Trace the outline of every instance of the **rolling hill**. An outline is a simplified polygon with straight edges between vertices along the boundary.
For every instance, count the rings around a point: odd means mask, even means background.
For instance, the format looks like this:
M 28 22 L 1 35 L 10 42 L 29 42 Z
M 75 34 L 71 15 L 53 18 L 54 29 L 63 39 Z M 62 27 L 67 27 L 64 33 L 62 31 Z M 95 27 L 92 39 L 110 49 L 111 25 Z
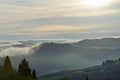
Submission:
M 51 74 L 45 75 L 40 77 L 39 76 L 40 80 L 63 80 L 64 77 L 66 77 L 70 80 L 86 80 L 87 77 L 88 79 L 89 80 L 105 80 L 105 78 L 111 78 L 113 80 L 120 80 L 120 76 L 119 78 L 120 74 L 120 61 L 119 61 L 112 63 L 103 65 L 99 65 L 91 67 L 85 68 L 86 69 L 75 70 L 71 70 L 63 71 Z

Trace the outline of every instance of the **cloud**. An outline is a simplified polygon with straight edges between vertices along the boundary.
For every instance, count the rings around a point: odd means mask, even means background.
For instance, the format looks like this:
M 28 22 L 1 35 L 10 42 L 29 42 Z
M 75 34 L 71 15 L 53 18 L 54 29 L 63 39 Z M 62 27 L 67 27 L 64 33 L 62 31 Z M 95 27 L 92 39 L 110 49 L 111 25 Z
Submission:
M 119 23 L 120 17 L 119 19 L 120 15 L 118 14 L 110 14 L 108 15 L 103 16 L 89 17 L 84 17 L 86 18 L 80 17 L 59 17 L 43 18 L 39 18 L 26 20 L 20 21 L 1 23 L 0 30 L 1 32 L 0 33 L 15 34 L 22 33 L 35 32 L 36 27 L 37 28 L 39 28 L 38 31 L 43 32 L 45 31 L 45 27 L 47 32 L 49 28 L 50 29 L 49 32 L 52 29 L 54 29 L 53 26 L 60 27 L 61 27 L 62 30 L 64 25 L 64 29 L 68 29 L 67 32 L 68 30 L 69 32 L 69 28 L 74 27 L 74 31 L 76 27 L 79 30 L 86 26 L 87 26 L 88 29 L 93 28 L 90 26 L 95 26 L 97 27 L 98 25 L 102 27 L 105 26 L 103 27 L 107 26 L 106 27 L 111 25 L 113 26 L 118 25 L 116 26 L 120 25 Z M 34 31 L 30 31 L 30 30 L 34 30 Z M 66 28 L 65 27 L 66 25 Z
M 4 50 L 0 51 L 0 56 L 2 57 L 8 55 L 12 56 L 21 55 L 29 54 L 29 52 L 30 48 L 21 48 L 9 47 L 11 48 L 2 49 Z
M 65 25 L 48 25 L 40 27 L 35 27 L 25 30 L 25 32 L 32 33 L 36 33 L 49 32 L 47 33 L 52 32 L 70 32 L 73 31 L 71 32 L 78 31 L 83 31 L 95 28 L 101 27 L 104 25 L 99 24 L 95 24 L 91 25 L 93 24 L 87 25 L 89 24 L 85 25 L 86 24 L 82 25 L 75 26 Z
M 26 56 L 24 55 L 30 55 L 30 51 L 32 48 L 37 46 L 41 44 L 41 43 L 36 41 L 36 44 L 33 40 L 33 42 L 31 45 L 29 42 L 28 40 L 27 43 L 23 41 L 23 43 L 22 43 L 19 41 L 8 41 L 6 42 L 1 42 L 0 45 L 0 57 L 7 56 L 5 55 L 14 56 L 22 56 L 20 55 L 24 56 L 22 55 Z M 27 46 L 28 43 L 30 44 L 28 45 Z M 22 47 L 22 45 L 23 45 L 23 46 Z
M 106 10 L 105 8 L 99 9 L 95 9 L 85 8 L 82 4 L 81 6 L 81 1 L 76 0 L 72 1 L 74 0 L 69 1 L 65 0 L 64 2 L 62 1 L 57 1 L 59 0 L 54 1 L 54 2 L 50 0 L 48 1 L 41 1 L 35 0 L 37 1 L 33 1 L 29 0 L 31 1 L 25 0 L 27 1 L 22 1 L 12 0 L 11 2 L 9 1 L 7 2 L 6 0 L 2 2 L 0 7 L 1 11 L 0 10 L 1 15 L 0 15 L 2 22 L 3 20 L 8 21 L 20 21 L 25 20 L 38 18 L 53 17 L 63 16 L 66 17 L 66 16 L 70 17 L 77 16 L 81 17 L 96 16 L 105 15 L 113 13 L 117 13 L 120 12 L 120 10 L 118 9 L 116 9 L 112 10 L 114 9 Z M 16 4 L 25 4 L 26 6 L 20 6 Z M 32 4 L 32 6 L 28 6 L 26 5 L 28 4 Z M 35 5 L 39 4 L 39 6 L 37 6 Z M 44 5 L 41 4 L 43 3 Z M 36 2 L 37 4 L 35 4 Z
M 30 0 L 10 0 L 12 1 L 4 0 L 0 0 L 0 34 L 13 34 L 11 35 L 25 34 L 29 35 L 44 32 L 44 35 L 49 34 L 53 32 L 66 32 L 64 31 L 70 32 L 83 31 L 90 32 L 95 26 L 99 29 L 98 25 L 100 25 L 102 29 L 103 25 L 104 27 L 108 27 L 110 25 L 114 26 L 115 25 L 119 26 L 120 14 L 119 16 L 120 12 L 119 0 L 115 0 L 105 6 L 98 8 L 92 8 L 88 6 L 85 6 L 83 3 L 84 0 L 63 0 L 65 1 L 55 0 L 53 3 L 53 0 L 34 0 L 36 1 Z M 75 32 L 74 34 L 76 34 Z M 42 35 L 43 37 L 43 34 Z

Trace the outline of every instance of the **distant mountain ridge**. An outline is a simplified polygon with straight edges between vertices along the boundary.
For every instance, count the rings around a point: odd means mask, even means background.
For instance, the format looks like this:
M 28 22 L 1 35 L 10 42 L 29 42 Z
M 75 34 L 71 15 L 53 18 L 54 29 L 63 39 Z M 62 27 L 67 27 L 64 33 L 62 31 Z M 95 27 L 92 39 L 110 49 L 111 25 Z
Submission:
M 110 54 L 115 53 L 113 54 L 118 54 L 120 51 L 120 38 L 102 38 L 104 39 L 99 39 L 87 40 L 83 40 L 78 42 L 72 43 L 45 43 L 41 44 L 38 46 L 34 47 L 31 51 L 33 53 L 40 54 L 44 54 L 42 53 L 46 54 L 50 53 L 48 54 L 62 54 L 66 53 L 64 54 L 68 53 L 83 54 L 89 54 L 87 53 L 96 54 L 94 53 L 98 54 L 102 54 L 104 53 L 108 54 L 108 53 Z
M 74 43 L 74 45 L 81 47 L 94 47 L 107 48 L 120 48 L 120 38 L 103 38 L 101 39 L 87 39 Z

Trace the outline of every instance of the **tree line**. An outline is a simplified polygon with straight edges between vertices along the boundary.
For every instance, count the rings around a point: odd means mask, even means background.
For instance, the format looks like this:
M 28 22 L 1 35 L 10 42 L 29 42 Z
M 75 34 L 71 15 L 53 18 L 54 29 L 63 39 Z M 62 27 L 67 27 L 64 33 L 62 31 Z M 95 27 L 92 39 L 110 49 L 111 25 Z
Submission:
M 0 67 L 0 80 L 36 80 L 37 79 L 36 74 L 36 70 L 34 69 L 32 70 L 29 66 L 28 60 L 27 62 L 26 59 L 24 59 L 20 62 L 22 63 L 19 63 L 18 69 L 14 69 L 11 63 L 11 61 L 9 57 L 10 56 L 6 56 L 4 61 L 3 62 L 3 63 Z
M 106 65 L 111 64 L 118 62 L 120 62 L 120 58 L 119 58 L 115 60 L 110 59 L 103 62 L 102 61 L 102 65 Z

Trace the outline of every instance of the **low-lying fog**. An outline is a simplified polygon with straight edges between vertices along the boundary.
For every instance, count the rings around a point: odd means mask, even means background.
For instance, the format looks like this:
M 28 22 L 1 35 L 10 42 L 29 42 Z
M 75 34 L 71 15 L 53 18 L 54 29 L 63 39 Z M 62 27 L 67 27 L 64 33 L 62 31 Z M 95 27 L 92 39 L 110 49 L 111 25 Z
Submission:
M 50 42 L 48 43 L 43 45 L 42 43 L 46 43 L 44 42 L 46 41 L 32 41 L 33 40 L 29 41 L 19 41 L 1 42 L 0 45 L 0 56 L 3 57 L 7 55 L 11 56 L 12 64 L 17 68 L 18 65 L 20 61 L 24 58 L 25 58 L 28 60 L 31 67 L 36 69 L 37 71 L 37 75 L 45 74 L 59 71 L 68 70 L 79 69 L 96 65 L 100 65 L 102 62 L 103 61 L 107 59 L 115 59 L 119 58 L 120 54 L 119 55 L 120 50 L 119 49 L 119 45 L 117 45 L 117 48 L 107 48 L 106 45 L 104 49 L 104 47 L 94 46 L 93 45 L 90 47 L 82 47 L 83 45 L 83 43 L 81 47 L 81 42 L 78 46 L 77 44 L 79 43 L 73 43 L 65 44 L 66 41 L 62 40 L 63 41 L 56 41 L 56 43 L 61 43 L 59 44 L 51 43 L 51 41 L 47 41 L 46 42 Z M 84 44 L 86 43 L 89 45 L 86 41 Z M 112 47 L 114 47 L 113 45 Z

